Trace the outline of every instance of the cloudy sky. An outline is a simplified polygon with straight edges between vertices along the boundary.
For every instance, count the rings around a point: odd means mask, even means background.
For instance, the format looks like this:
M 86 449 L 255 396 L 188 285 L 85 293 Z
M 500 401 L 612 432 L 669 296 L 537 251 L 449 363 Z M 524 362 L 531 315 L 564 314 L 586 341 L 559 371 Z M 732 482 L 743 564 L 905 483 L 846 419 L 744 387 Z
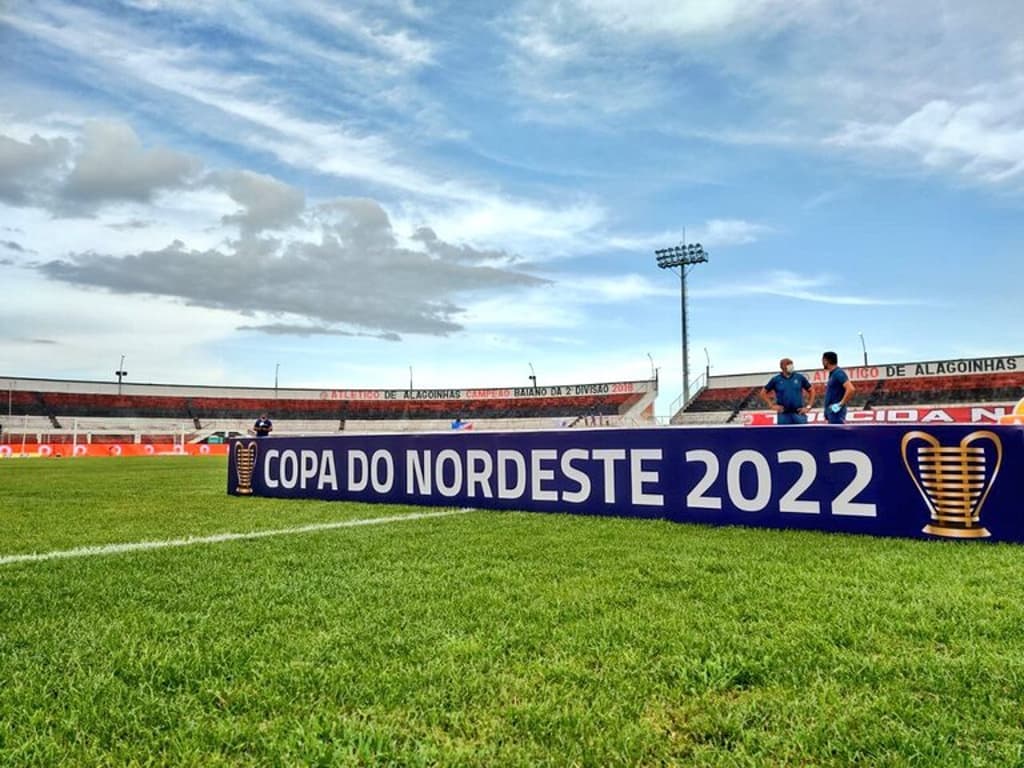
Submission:
M 899 0 L 509 0 L 501 2 L 129 0 L 119 2 L 0 0 L 0 375 L 110 380 L 123 354 L 130 381 L 271 386 L 277 370 L 281 386 L 401 388 L 450 388 L 527 385 L 532 366 L 541 385 L 639 379 L 660 368 L 662 415 L 681 390 L 679 278 L 655 265 L 654 249 L 686 241 L 703 243 L 711 258 L 688 276 L 691 371 L 725 373 L 773 369 L 782 354 L 809 368 L 831 347 L 850 365 L 862 359 L 862 334 L 872 363 L 1024 352 L 1024 5 L 1017 0 L 923 3 Z

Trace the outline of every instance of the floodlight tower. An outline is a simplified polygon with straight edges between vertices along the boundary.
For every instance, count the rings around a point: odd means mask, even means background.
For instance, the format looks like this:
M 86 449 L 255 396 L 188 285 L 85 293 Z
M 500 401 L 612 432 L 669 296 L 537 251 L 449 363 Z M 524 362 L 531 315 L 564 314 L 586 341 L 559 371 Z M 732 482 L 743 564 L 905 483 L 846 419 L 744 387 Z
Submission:
M 678 268 L 680 277 L 681 299 L 681 333 L 683 388 L 683 403 L 684 407 L 689 401 L 689 375 L 687 319 L 686 282 L 686 274 L 697 264 L 708 262 L 708 256 L 700 242 L 695 244 L 674 246 L 669 248 L 655 250 L 656 259 L 658 267 L 664 269 L 673 269 Z

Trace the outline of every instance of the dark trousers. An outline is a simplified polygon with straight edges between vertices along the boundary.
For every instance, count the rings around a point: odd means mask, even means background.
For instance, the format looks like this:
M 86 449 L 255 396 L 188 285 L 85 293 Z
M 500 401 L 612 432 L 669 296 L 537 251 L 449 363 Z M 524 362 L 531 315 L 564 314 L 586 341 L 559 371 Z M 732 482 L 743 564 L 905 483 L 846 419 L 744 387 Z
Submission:
M 776 423 L 780 425 L 806 424 L 808 420 L 807 415 L 794 412 L 779 412 L 777 415 L 777 419 Z
M 826 407 L 824 411 L 828 424 L 844 424 L 846 421 L 847 410 L 845 407 L 835 414 L 831 411 L 830 407 Z

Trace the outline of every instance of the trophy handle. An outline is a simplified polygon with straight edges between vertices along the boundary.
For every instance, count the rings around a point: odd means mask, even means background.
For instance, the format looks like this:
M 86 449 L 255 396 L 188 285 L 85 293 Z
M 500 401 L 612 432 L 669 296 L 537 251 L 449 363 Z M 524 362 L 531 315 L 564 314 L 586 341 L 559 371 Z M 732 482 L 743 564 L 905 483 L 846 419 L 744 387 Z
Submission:
M 1002 444 L 997 434 L 989 430 L 980 430 L 971 433 L 961 441 L 961 446 L 965 448 L 975 441 L 983 439 L 988 439 L 994 446 L 996 453 L 996 461 L 991 478 L 982 496 L 979 500 L 976 509 L 979 516 L 986 500 L 995 484 L 995 481 L 1001 467 L 1003 452 Z

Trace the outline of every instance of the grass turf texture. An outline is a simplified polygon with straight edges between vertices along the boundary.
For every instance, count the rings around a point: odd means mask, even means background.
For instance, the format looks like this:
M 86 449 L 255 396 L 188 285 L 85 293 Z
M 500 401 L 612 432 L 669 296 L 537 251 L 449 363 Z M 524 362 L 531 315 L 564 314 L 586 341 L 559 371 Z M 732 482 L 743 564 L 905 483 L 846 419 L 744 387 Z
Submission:
M 1024 588 L 1019 577 L 1022 547 L 931 543 L 586 517 L 478 512 L 463 516 L 183 548 L 0 567 L 0 765 L 653 765 L 1021 765 L 1024 740 Z M 0 461 L 0 554 L 392 514 L 414 508 L 228 498 L 223 459 Z

